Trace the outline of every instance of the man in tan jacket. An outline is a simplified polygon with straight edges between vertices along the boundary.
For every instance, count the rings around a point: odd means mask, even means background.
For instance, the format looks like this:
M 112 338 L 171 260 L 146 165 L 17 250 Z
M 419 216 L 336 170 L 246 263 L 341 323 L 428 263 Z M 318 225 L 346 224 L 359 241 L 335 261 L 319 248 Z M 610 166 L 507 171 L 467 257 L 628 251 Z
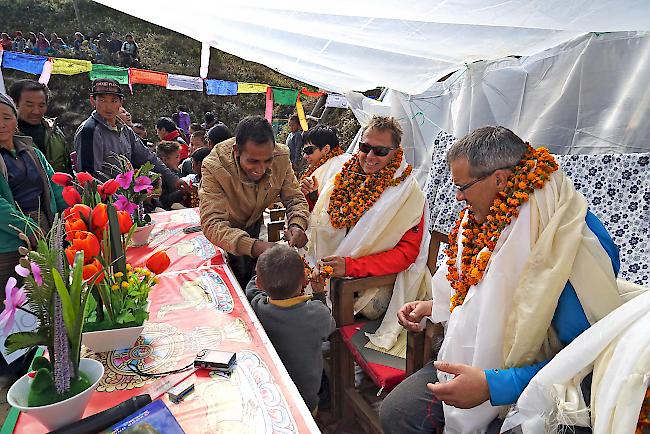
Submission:
M 236 128 L 235 137 L 217 144 L 202 164 L 202 180 L 199 192 L 201 221 L 204 234 L 210 241 L 228 252 L 230 265 L 240 284 L 244 287 L 253 274 L 256 258 L 275 244 L 258 239 L 265 208 L 277 201 L 278 195 L 287 209 L 288 228 L 284 235 L 290 246 L 302 247 L 308 242 L 305 233 L 309 216 L 308 205 L 292 169 L 288 149 L 285 145 L 275 143 L 271 125 L 262 116 L 250 116 L 243 119 Z

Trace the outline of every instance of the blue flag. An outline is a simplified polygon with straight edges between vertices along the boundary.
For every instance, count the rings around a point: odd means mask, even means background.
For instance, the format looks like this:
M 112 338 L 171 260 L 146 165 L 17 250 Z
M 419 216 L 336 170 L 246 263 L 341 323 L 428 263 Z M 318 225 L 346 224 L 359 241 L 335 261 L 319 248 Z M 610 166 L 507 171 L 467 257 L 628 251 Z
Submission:
M 206 93 L 209 95 L 220 95 L 224 96 L 231 95 L 236 95 L 238 86 L 236 82 L 225 81 L 223 80 L 207 79 L 209 80 L 205 80 L 206 88 Z
M 44 65 L 48 58 L 44 56 L 37 56 L 19 52 L 5 51 L 2 58 L 2 67 L 14 69 L 32 74 L 39 75 L 42 73 Z

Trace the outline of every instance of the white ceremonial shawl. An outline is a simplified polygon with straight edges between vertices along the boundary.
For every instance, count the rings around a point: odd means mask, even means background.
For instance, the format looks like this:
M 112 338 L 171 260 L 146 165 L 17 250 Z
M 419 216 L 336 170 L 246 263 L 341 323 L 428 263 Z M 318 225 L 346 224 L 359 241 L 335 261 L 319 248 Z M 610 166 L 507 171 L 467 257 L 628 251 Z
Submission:
M 318 183 L 319 196 L 325 185 L 329 180 L 334 178 L 337 173 L 341 171 L 342 166 L 350 159 L 352 158 L 352 154 L 343 153 L 344 154 L 333 157 L 328 160 L 314 171 L 311 176 L 316 178 Z

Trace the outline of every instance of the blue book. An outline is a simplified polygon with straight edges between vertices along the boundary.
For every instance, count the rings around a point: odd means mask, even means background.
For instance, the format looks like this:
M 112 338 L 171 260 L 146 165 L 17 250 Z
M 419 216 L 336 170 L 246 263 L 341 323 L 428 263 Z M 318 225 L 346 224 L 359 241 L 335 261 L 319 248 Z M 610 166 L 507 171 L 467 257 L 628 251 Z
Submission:
M 153 434 L 157 433 L 166 434 L 184 434 L 183 430 L 178 423 L 176 419 L 162 400 L 156 400 L 114 425 L 103 433 L 108 434 Z

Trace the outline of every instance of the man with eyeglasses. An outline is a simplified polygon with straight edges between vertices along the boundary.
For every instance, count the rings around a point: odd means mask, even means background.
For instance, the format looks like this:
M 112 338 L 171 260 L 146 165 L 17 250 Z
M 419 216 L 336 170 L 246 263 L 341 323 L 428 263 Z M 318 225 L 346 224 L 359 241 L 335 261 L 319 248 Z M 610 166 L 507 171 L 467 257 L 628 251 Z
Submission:
M 401 146 L 402 130 L 398 122 L 392 117 L 374 116 L 365 128 L 357 153 L 343 165 L 339 173 L 325 182 L 310 217 L 308 253 L 312 259 L 320 263 L 322 269 L 327 266 L 332 267 L 334 277 L 365 277 L 398 274 L 395 285 L 365 291 L 355 302 L 354 310 L 372 320 L 384 317 L 379 327 L 374 322 L 374 328 L 366 330 L 372 343 L 382 352 L 390 352 L 400 339 L 406 342 L 396 318 L 397 310 L 405 300 L 418 300 L 427 295 L 430 285 L 430 274 L 426 265 L 430 237 L 424 226 L 425 198 L 404 156 Z
M 505 127 L 482 127 L 458 141 L 446 153 L 456 191 L 456 199 L 467 204 L 450 236 L 447 262 L 434 274 L 432 300 L 407 303 L 398 312 L 399 322 L 413 333 L 421 330 L 420 322 L 425 316 L 446 324 L 444 340 L 436 361 L 427 365 L 397 386 L 385 399 L 379 412 L 386 434 L 433 433 L 444 427 L 447 433 L 499 433 L 508 406 L 514 404 L 530 381 L 564 346 L 621 304 L 616 282 L 619 265 L 618 250 L 601 222 L 589 211 L 587 202 L 558 167 L 552 156 L 543 148 L 535 150 Z M 591 381 L 590 375 L 573 379 L 566 396 L 584 396 L 584 400 L 575 404 L 577 410 L 587 416 Z M 567 431 L 582 433 L 592 432 L 588 426 L 572 426 Z

